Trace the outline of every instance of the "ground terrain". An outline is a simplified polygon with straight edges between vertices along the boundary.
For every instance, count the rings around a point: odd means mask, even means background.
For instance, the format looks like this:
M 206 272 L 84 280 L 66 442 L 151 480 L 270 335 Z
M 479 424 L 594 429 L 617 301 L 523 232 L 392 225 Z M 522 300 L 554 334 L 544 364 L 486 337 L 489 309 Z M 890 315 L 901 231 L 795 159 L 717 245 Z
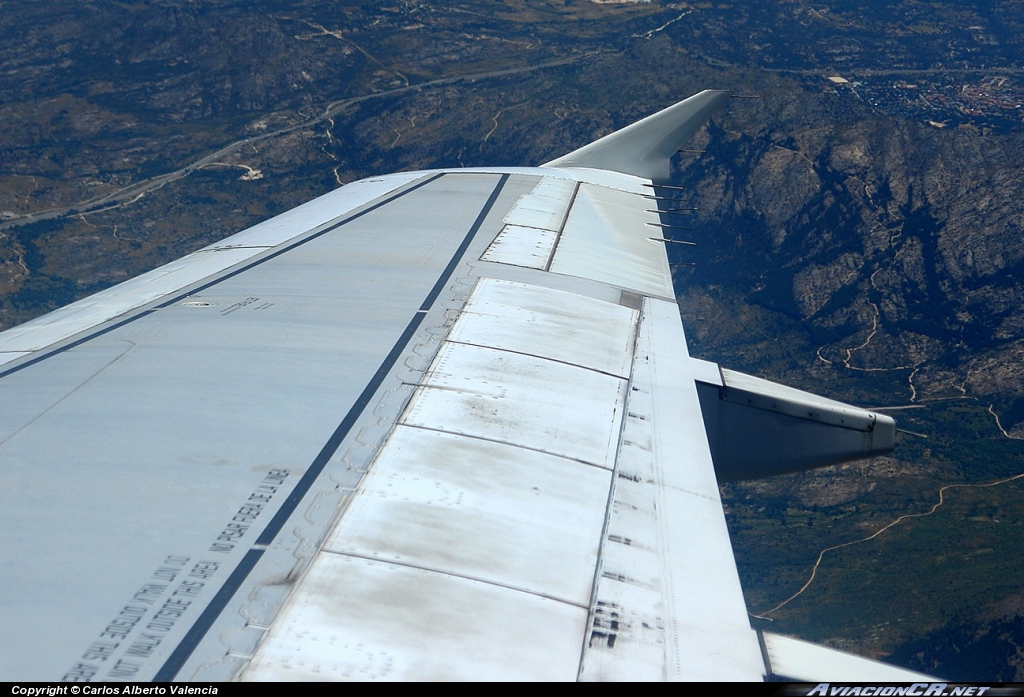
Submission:
M 441 7 L 398 0 L 391 4 L 350 2 L 37 0 L 0 7 L 0 329 L 21 322 L 147 270 L 355 179 L 396 170 L 448 166 L 540 164 L 705 87 L 725 87 L 760 98 L 732 102 L 680 157 L 673 181 L 698 210 L 691 220 L 697 250 L 679 252 L 677 285 L 691 352 L 731 367 L 858 404 L 889 408 L 906 431 L 891 457 L 766 481 L 725 485 L 723 492 L 749 608 L 763 626 L 960 679 L 1024 680 L 1024 560 L 1018 552 L 1024 530 L 1024 452 L 1024 190 L 1022 122 L 1024 13 L 1016 3 L 902 1 L 869 8 L 853 1 L 596 3 L 583 0 L 469 0 Z

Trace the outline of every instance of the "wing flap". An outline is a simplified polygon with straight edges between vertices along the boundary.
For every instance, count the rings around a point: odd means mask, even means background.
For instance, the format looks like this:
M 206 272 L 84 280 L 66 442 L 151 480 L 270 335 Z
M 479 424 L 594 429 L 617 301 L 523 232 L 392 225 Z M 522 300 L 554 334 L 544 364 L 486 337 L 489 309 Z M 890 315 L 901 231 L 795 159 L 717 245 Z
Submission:
M 580 633 L 586 621 L 587 609 L 485 583 L 412 567 L 326 553 L 317 558 L 306 575 L 304 592 L 293 596 L 275 626 L 275 632 L 263 645 L 241 679 L 246 680 L 411 680 L 424 681 L 477 680 L 574 680 Z
M 658 222 L 658 217 L 646 211 L 646 201 L 636 194 L 611 190 L 589 184 L 581 184 L 557 244 L 550 267 L 551 272 L 603 282 L 644 294 L 664 298 L 674 297 L 667 257 L 662 243 L 653 241 L 651 237 L 661 237 L 660 230 L 647 224 Z
M 417 647 L 388 674 L 399 679 L 502 677 L 521 679 L 575 679 L 584 635 L 622 413 L 626 380 L 571 360 L 558 336 L 601 346 L 605 354 L 583 351 L 584 360 L 619 370 L 631 361 L 636 313 L 619 305 L 525 284 L 481 279 L 406 410 L 313 566 L 340 570 L 337 584 L 347 581 L 348 568 L 319 558 L 335 554 L 417 570 L 408 580 L 418 588 L 392 590 L 418 599 L 393 611 L 401 617 L 401 630 L 384 636 L 378 628 L 398 623 L 391 613 L 396 600 L 381 601 L 380 587 L 360 591 L 346 585 L 345 606 L 317 625 L 303 615 L 308 607 L 327 607 L 340 586 L 303 580 L 244 677 L 248 679 L 308 677 L 279 658 L 285 653 L 303 654 L 308 639 L 288 627 L 309 627 L 309 637 L 319 637 L 323 627 L 361 627 L 367 606 L 378 607 L 366 621 L 377 627 L 360 632 L 363 649 L 377 655 Z M 373 667 L 363 653 L 343 652 L 330 662 L 356 676 Z M 545 658 L 521 665 L 524 642 L 543 648 Z M 459 661 L 438 659 L 432 642 L 458 653 Z M 475 613 L 441 613 L 440 608 L 475 603 Z M 524 616 L 535 624 L 525 635 L 515 633 Z M 490 333 L 493 319 L 501 320 L 501 331 Z M 389 578 L 406 578 L 403 570 L 387 573 Z M 458 342 L 468 338 L 485 342 L 483 346 Z M 486 655 L 476 666 L 467 657 Z M 523 615 L 509 623 L 508 612 Z M 490 584 L 489 590 L 465 585 Z
M 447 341 L 485 346 L 548 359 L 623 378 L 629 377 L 637 313 L 620 305 L 576 294 L 513 282 L 483 278 L 478 284 L 462 312 L 460 320 L 451 330 Z

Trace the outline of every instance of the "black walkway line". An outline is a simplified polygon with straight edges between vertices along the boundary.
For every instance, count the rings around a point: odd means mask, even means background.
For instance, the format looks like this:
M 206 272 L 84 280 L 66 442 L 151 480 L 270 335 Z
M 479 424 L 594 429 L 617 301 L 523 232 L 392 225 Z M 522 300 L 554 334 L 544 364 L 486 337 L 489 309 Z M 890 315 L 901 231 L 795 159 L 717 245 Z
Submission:
M 122 320 L 74 341 L 68 344 L 50 352 L 33 358 L 19 365 L 4 371 L 0 371 L 0 378 L 19 371 L 55 355 L 76 347 L 91 340 L 99 337 L 143 317 L 153 313 L 156 310 L 148 309 L 132 317 Z
M 339 425 L 260 536 L 165 662 L 153 678 L 153 682 L 168 682 L 173 680 L 198 646 L 264 553 L 266 547 L 273 541 L 342 443 L 395 364 L 457 266 L 492 208 L 510 175 L 503 174 L 459 247 L 407 327 Z

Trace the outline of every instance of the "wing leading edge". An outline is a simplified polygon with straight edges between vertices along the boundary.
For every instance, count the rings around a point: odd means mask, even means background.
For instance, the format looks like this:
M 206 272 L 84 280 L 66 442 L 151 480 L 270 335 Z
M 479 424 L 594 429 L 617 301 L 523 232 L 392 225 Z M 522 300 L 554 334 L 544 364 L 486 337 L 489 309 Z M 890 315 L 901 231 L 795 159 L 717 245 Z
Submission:
M 0 675 L 18 680 L 408 679 L 761 679 L 772 671 L 766 642 L 750 629 L 722 511 L 714 460 L 745 458 L 709 443 L 704 421 L 713 410 L 721 429 L 778 418 L 792 418 L 805 393 L 772 388 L 688 356 L 663 243 L 654 239 L 650 179 L 659 178 L 674 151 L 724 102 L 727 92 L 705 92 L 540 168 L 449 170 L 403 174 L 353 184 L 149 274 L 0 335 L 0 462 L 11 485 L 0 494 L 5 526 L 0 552 L 21 562 L 0 568 L 5 623 Z M 815 397 L 814 446 L 831 427 L 877 434 L 857 456 L 891 449 L 881 418 Z M 779 638 L 770 641 L 777 663 L 797 667 L 801 653 Z

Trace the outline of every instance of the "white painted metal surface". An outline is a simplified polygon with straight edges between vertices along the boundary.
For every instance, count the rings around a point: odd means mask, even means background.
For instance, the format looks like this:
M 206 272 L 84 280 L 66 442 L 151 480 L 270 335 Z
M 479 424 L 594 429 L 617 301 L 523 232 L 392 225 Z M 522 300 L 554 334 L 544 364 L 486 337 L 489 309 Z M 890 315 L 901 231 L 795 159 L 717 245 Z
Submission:
M 480 258 L 485 261 L 500 263 L 543 270 L 546 266 L 558 235 L 557 231 L 516 225 L 506 225 Z
M 761 680 L 764 671 L 756 636 L 750 628 L 736 570 L 708 446 L 704 436 L 698 399 L 676 303 L 647 299 L 640 328 L 606 536 L 602 549 L 602 570 L 595 596 L 593 627 L 582 661 L 581 678 L 588 680 L 674 679 L 717 681 L 726 680 Z
M 622 173 L 591 168 L 576 168 L 543 166 L 542 168 L 519 167 L 481 168 L 460 168 L 439 171 L 454 173 L 474 173 L 522 175 L 562 179 L 575 182 L 586 183 L 597 186 L 649 197 L 653 196 L 650 181 Z
M 331 524 L 339 483 L 352 488 L 405 405 L 401 384 L 416 366 L 426 367 L 438 344 L 430 336 L 444 326 L 447 304 L 424 314 L 424 305 L 456 302 L 445 273 L 477 226 L 492 238 L 525 182 L 507 185 L 515 192 L 502 199 L 499 175 L 445 175 L 319 237 L 310 237 L 182 301 L 125 316 L 117 328 L 83 337 L 79 343 L 45 349 L 33 364 L 24 355 L 0 369 L 0 470 L 7 485 L 0 493 L 0 557 L 21 562 L 0 565 L 0 610 L 5 630 L 0 639 L 0 676 L 19 680 L 188 678 L 214 658 L 221 659 L 238 634 L 259 632 L 244 619 L 274 614 L 296 564 L 304 564 Z M 393 244 L 380 244 L 381 229 L 390 231 Z M 224 629 L 202 618 L 207 608 Z M 205 259 L 235 252 L 200 253 Z
M 447 341 L 485 346 L 546 358 L 625 378 L 629 376 L 637 313 L 629 308 L 580 295 L 519 283 L 484 278 L 479 281 L 460 318 L 449 334 Z
M 25 351 L 5 351 L 0 353 L 0 365 L 4 364 L 19 358 L 31 352 Z
M 725 368 L 721 368 L 721 373 L 725 386 L 739 389 L 763 395 L 768 398 L 775 396 L 787 401 L 799 402 L 803 401 L 809 405 L 813 404 L 844 409 L 853 409 L 857 411 L 864 411 L 850 405 L 807 392 Z
M 574 181 L 553 177 L 545 177 L 539 181 L 536 187 L 529 194 L 523 195 L 504 217 L 506 223 L 513 225 L 558 231 L 562 226 L 576 186 Z
M 393 562 L 470 578 L 580 606 L 588 606 L 611 473 L 582 463 L 500 443 L 411 427 L 397 427 L 392 434 L 342 521 L 323 548 L 327 551 Z
M 935 678 L 922 674 L 786 636 L 764 632 L 762 635 L 771 670 L 774 675 L 797 681 L 818 682 L 824 681 L 857 683 L 876 682 L 887 683 L 934 682 Z
M 326 553 L 319 555 L 305 576 L 302 589 L 291 597 L 269 637 L 242 676 L 242 680 L 468 680 L 562 681 L 575 679 L 580 640 L 588 612 L 582 608 L 481 582 L 399 565 Z
M 646 211 L 649 202 L 638 196 L 589 184 L 581 184 L 555 252 L 550 271 L 595 280 L 640 293 L 662 298 L 674 298 L 667 256 L 662 243 L 650 241 L 659 234 L 646 222 L 657 222 L 658 217 Z
M 823 422 L 864 431 L 871 430 L 879 416 L 869 411 L 851 405 L 827 399 L 814 394 L 727 369 L 722 369 L 723 386 L 743 390 L 749 393 L 748 402 L 754 407 L 768 409 L 797 417 L 805 417 L 811 414 Z M 884 420 L 891 420 L 883 416 Z
M 423 176 L 420 172 L 395 175 L 353 183 L 166 265 L 29 322 L 0 333 L 0 352 L 29 352 L 41 349 L 225 270 L 317 228 L 374 199 L 390 192 Z
M 577 186 L 573 180 L 556 177 L 545 177 L 539 181 L 534 189 L 521 197 L 505 216 L 506 225 L 481 258 L 481 260 L 539 269 L 546 269 L 565 220 Z
M 722 371 L 718 365 L 714 363 L 690 357 L 689 367 L 696 381 L 719 386 L 723 385 L 722 375 Z
M 662 182 L 670 177 L 670 160 L 683 142 L 688 141 L 713 113 L 717 111 L 732 95 L 728 90 L 706 90 L 689 98 L 638 121 L 548 163 L 544 166 L 579 167 L 594 167 L 633 175 Z
M 325 632 L 361 640 L 336 643 L 330 659 L 318 659 L 318 674 L 366 678 L 380 666 L 367 656 L 388 656 L 386 676 L 404 679 L 469 679 L 473 678 L 574 679 L 584 638 L 621 419 L 621 407 L 632 354 L 635 312 L 619 305 L 521 283 L 481 279 L 399 422 L 316 561 L 244 676 L 248 679 L 289 679 L 312 676 L 300 658 L 317 654 Z M 521 642 L 508 625 L 530 618 L 529 642 L 551 649 L 529 666 L 514 665 Z M 438 633 L 463 661 L 439 660 L 430 646 Z M 340 564 L 333 556 L 400 566 L 394 572 L 360 563 Z M 379 585 L 364 590 L 362 573 L 389 588 L 384 599 Z M 580 362 L 566 348 L 566 339 L 580 347 Z M 490 657 L 474 667 L 468 657 L 480 653 Z M 465 603 L 472 602 L 477 612 L 462 614 Z M 333 588 L 346 588 L 341 604 Z M 504 656 L 508 664 L 494 665 L 494 656 Z
M 445 343 L 400 423 L 504 442 L 586 462 L 609 469 L 613 464 L 626 387 L 622 379 L 575 366 L 512 352 L 463 344 Z
M 320 555 L 340 555 L 482 582 L 591 609 L 589 625 L 578 625 L 583 679 L 760 679 L 763 671 L 757 639 L 748 625 L 699 410 L 693 376 L 710 372 L 711 365 L 688 358 L 676 305 L 647 299 L 638 341 L 633 336 L 636 312 L 622 306 L 536 286 L 481 278 L 401 419 Z M 333 661 L 345 674 L 368 676 L 377 664 L 366 657 L 388 651 L 390 676 L 412 679 L 469 677 L 466 669 L 444 663 L 440 674 L 417 664 L 409 633 L 429 644 L 437 609 L 450 604 L 458 617 L 465 588 L 445 582 L 424 591 L 421 574 L 386 582 L 395 599 L 381 603 L 380 589 L 336 607 L 335 595 L 320 589 L 348 587 L 351 567 L 317 559 L 314 581 L 303 583 L 246 674 L 246 679 L 288 679 L 297 676 L 296 657 L 314 654 L 326 628 L 373 639 L 337 648 Z M 489 634 L 492 610 L 509 601 L 495 594 L 475 623 L 466 618 L 458 630 L 492 654 L 505 652 L 504 640 Z M 620 405 L 627 378 L 630 386 L 620 444 L 619 418 L 607 411 L 607 404 Z M 524 675 L 532 679 L 558 674 L 554 664 L 542 662 Z M 546 641 L 549 621 L 559 634 L 561 619 L 538 618 L 537 641 Z M 609 501 L 609 473 L 592 465 L 614 469 L 614 490 Z M 580 346 L 578 368 L 565 346 Z M 402 636 L 383 635 L 379 627 L 391 628 Z M 401 599 L 417 597 L 417 609 Z
M 243 678 L 248 679 L 319 679 L 376 677 L 409 680 L 446 679 L 573 679 L 583 634 L 611 474 L 593 467 L 507 445 L 399 426 L 383 448 L 369 476 Z

